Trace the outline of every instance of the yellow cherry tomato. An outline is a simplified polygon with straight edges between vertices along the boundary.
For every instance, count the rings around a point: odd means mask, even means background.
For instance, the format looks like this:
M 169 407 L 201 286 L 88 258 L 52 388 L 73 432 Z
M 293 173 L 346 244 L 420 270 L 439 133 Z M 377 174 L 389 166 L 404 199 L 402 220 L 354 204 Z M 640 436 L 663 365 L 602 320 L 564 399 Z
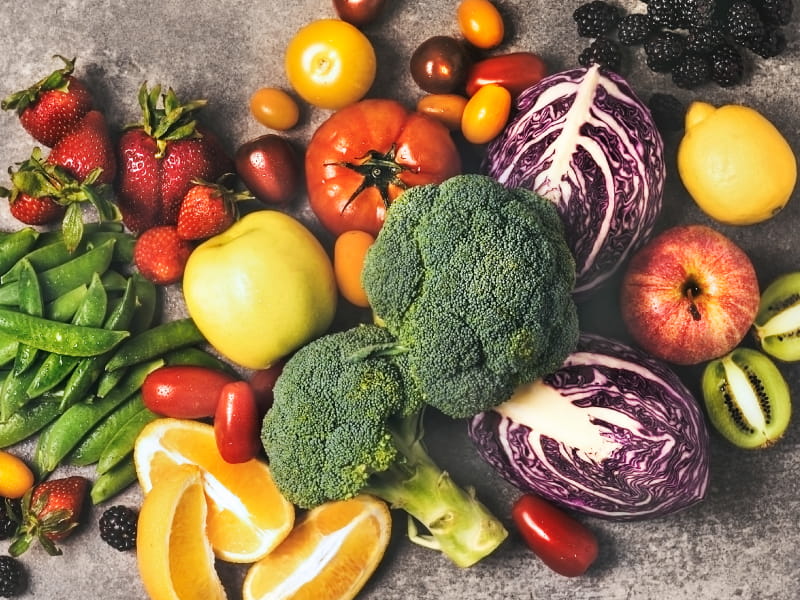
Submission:
M 337 19 L 321 19 L 312 22 L 300 29 L 290 41 L 285 54 L 285 66 L 287 77 L 292 87 L 303 100 L 317 107 L 329 109 L 338 109 L 360 100 L 367 92 L 374 82 L 376 70 L 376 55 L 371 42 L 358 28 L 345 21 Z
M 290 129 L 296 125 L 299 119 L 300 113 L 297 102 L 288 93 L 281 89 L 272 87 L 265 87 L 257 90 L 250 96 L 250 110 L 256 120 L 264 126 L 281 131 Z
M 416 108 L 418 112 L 429 115 L 442 123 L 450 130 L 458 130 L 461 125 L 462 114 L 467 103 L 467 99 L 463 96 L 456 94 L 428 94 L 419 99 Z
M 489 49 L 497 46 L 502 42 L 505 32 L 503 19 L 497 8 L 488 0 L 462 0 L 457 9 L 457 20 L 463 36 L 471 44 L 482 49 Z
M 340 293 L 348 302 L 363 308 L 369 307 L 369 302 L 361 282 L 361 274 L 366 253 L 375 239 L 371 234 L 357 230 L 351 230 L 343 233 L 337 237 L 334 246 L 334 270 L 337 283 Z
M 466 105 L 462 116 L 461 129 L 465 139 L 474 144 L 482 144 L 487 143 L 496 137 L 504 128 L 509 118 L 512 100 L 510 92 L 505 88 L 496 84 L 488 84 L 481 87 L 469 100 Z
M 31 470 L 22 459 L 6 451 L 0 451 L 0 496 L 8 498 L 20 498 L 33 486 L 34 480 L 34 476 Z

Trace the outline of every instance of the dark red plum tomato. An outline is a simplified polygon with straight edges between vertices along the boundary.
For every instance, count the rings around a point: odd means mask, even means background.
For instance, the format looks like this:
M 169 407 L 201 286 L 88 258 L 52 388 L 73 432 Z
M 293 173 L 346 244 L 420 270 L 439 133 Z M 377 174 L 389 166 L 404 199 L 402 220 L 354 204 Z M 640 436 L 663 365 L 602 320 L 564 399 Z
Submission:
M 284 362 L 279 361 L 265 369 L 261 369 L 253 371 L 248 380 L 253 391 L 259 413 L 262 419 L 273 403 L 274 397 L 273 390 L 275 383 L 283 368 Z
M 463 88 L 471 61 L 462 43 L 452 37 L 443 35 L 438 35 L 430 38 L 421 43 L 413 53 L 410 62 L 410 71 L 413 79 L 422 90 L 432 94 L 445 94 L 458 92 Z
M 258 454 L 260 447 L 260 428 L 261 422 L 252 388 L 247 381 L 234 381 L 224 386 L 220 393 L 214 420 L 214 430 L 217 447 L 223 459 L 230 463 L 241 463 L 252 459 Z
M 374 21 L 381 13 L 385 4 L 385 0 L 333 0 L 333 6 L 339 18 L 358 27 L 362 27 Z
M 519 498 L 512 508 L 512 517 L 518 530 L 528 546 L 550 569 L 564 576 L 573 577 L 582 575 L 593 564 L 598 554 L 598 542 L 593 532 L 571 516 L 544 499 L 532 494 L 525 494 Z
M 267 134 L 245 142 L 237 150 L 235 156 L 236 171 L 248 190 L 260 201 L 266 204 L 281 205 L 289 203 L 298 193 L 302 174 L 300 157 L 288 140 L 276 134 Z
M 148 374 L 144 381 L 141 389 L 142 399 L 146 407 L 157 414 L 168 417 L 192 419 L 211 417 L 215 414 L 221 391 L 225 385 L 236 380 L 231 375 L 206 367 L 186 365 L 163 366 Z
M 514 99 L 523 91 L 541 80 L 547 73 L 547 68 L 540 56 L 530 52 L 516 52 L 489 57 L 472 64 L 466 78 L 466 92 L 468 96 L 474 95 L 483 85 L 496 84 L 506 88 L 511 94 Z

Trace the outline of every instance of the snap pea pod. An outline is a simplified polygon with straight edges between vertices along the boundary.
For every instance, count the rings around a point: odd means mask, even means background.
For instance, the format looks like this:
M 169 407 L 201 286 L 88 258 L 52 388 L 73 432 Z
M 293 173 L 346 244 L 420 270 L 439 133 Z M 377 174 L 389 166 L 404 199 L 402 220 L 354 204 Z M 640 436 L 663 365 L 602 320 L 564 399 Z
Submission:
M 206 341 L 192 319 L 187 317 L 163 323 L 136 335 L 125 341 L 116 351 L 105 367 L 108 372 L 161 356 L 175 349 L 201 344 Z
M 19 343 L 14 339 L 4 334 L 0 334 L 0 367 L 6 366 L 9 363 L 16 358 L 17 350 Z
M 44 302 L 36 271 L 28 260 L 22 258 L 19 279 L 19 306 L 21 311 L 32 316 L 42 317 L 44 313 Z M 19 375 L 32 365 L 36 358 L 38 349 L 27 344 L 19 343 L 14 365 L 14 374 Z
M 56 419 L 60 413 L 60 398 L 56 396 L 45 396 L 37 402 L 29 404 L 18 410 L 6 420 L 0 423 L 0 448 L 5 448 L 18 443 L 34 435 Z
M 40 234 L 31 227 L 26 227 L 9 234 L 3 237 L 0 241 L 0 273 L 6 273 L 17 261 L 28 253 L 35 243 Z
M 137 474 L 133 456 L 129 455 L 112 468 L 98 476 L 94 482 L 90 490 L 90 499 L 95 506 L 112 498 L 137 481 Z
M 127 277 L 126 277 L 114 269 L 109 269 L 104 273 L 102 275 L 101 280 L 107 292 L 123 292 L 127 285 Z
M 124 226 L 121 222 L 113 221 L 101 221 L 97 222 L 84 223 L 83 228 L 84 236 L 98 232 L 115 232 L 120 233 L 124 231 Z M 50 244 L 64 239 L 63 232 L 61 229 L 54 229 L 50 231 L 40 233 L 38 246 Z
M 145 426 L 160 417 L 142 404 L 142 408 L 125 421 L 114 433 L 105 445 L 96 465 L 96 472 L 101 475 L 132 454 L 137 437 Z
M 123 381 L 103 399 L 96 398 L 92 401 L 74 404 L 65 410 L 58 419 L 45 429 L 39 437 L 34 455 L 34 462 L 38 471 L 42 474 L 52 472 L 71 452 L 70 463 L 82 465 L 96 463 L 97 457 L 85 463 L 83 457 L 86 453 L 86 449 L 82 449 L 94 434 L 97 425 L 101 423 L 134 395 L 141 387 L 147 374 L 163 365 L 163 361 L 154 361 L 139 365 L 131 370 Z M 98 458 L 102 446 L 97 453 Z
M 26 394 L 26 390 L 37 371 L 32 368 L 19 375 L 10 375 L 6 377 L 0 389 L 0 422 L 5 422 L 19 410 L 27 404 L 30 399 Z
M 195 346 L 191 346 L 171 351 L 164 355 L 164 360 L 167 365 L 180 365 L 201 366 L 225 372 L 237 378 L 242 377 L 231 365 L 203 349 Z
M 88 291 L 88 285 L 82 284 L 46 304 L 45 309 L 45 317 L 52 320 L 64 322 L 71 320 L 79 307 Z

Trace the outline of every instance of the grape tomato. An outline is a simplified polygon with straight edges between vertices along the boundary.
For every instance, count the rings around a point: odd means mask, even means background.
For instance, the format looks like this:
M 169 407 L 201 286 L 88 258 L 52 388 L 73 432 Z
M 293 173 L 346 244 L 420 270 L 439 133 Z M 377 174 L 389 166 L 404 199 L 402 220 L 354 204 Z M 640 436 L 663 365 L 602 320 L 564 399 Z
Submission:
M 217 447 L 224 460 L 230 463 L 241 463 L 252 459 L 257 455 L 260 448 L 260 418 L 253 390 L 247 381 L 237 381 L 224 385 L 218 398 L 217 408 L 214 418 L 214 430 Z
M 290 129 L 296 125 L 299 119 L 300 113 L 298 103 L 286 92 L 278 88 L 266 87 L 257 90 L 250 96 L 250 110 L 256 120 L 263 125 L 272 129 L 282 131 Z
M 445 125 L 449 130 L 454 131 L 460 129 L 462 116 L 468 99 L 458 94 L 427 94 L 420 98 L 416 107 L 417 111 L 432 117 Z
M 343 233 L 337 237 L 334 246 L 334 270 L 338 287 L 341 294 L 347 301 L 356 306 L 364 308 L 369 307 L 369 302 L 361 282 L 361 274 L 366 254 L 375 239 L 372 235 L 366 232 L 357 230 L 352 230 Z
M 530 52 L 515 52 L 486 58 L 473 64 L 468 72 L 466 80 L 466 92 L 468 96 L 473 96 L 482 86 L 490 84 L 497 84 L 508 89 L 513 99 L 517 97 L 521 92 L 539 81 L 548 73 L 544 61 L 537 55 Z
M 465 139 L 474 144 L 485 144 L 495 138 L 504 128 L 509 118 L 511 107 L 511 93 L 503 87 L 496 84 L 489 84 L 481 88 L 470 98 L 465 107 L 462 117 L 461 129 Z
M 465 39 L 474 46 L 481 49 L 488 49 L 496 47 L 502 42 L 505 32 L 503 18 L 494 4 L 488 0 L 462 0 L 457 9 L 457 18 L 460 30 Z
M 334 8 L 339 18 L 352 24 L 358 27 L 362 27 L 374 21 L 381 14 L 386 0 L 333 0 Z

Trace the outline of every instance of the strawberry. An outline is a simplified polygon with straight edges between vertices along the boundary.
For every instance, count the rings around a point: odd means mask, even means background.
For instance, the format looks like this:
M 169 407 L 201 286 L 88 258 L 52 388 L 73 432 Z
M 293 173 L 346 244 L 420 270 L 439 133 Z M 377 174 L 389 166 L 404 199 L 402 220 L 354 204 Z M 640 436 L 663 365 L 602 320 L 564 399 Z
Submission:
M 224 174 L 233 171 L 233 164 L 216 137 L 198 125 L 195 117 L 197 112 L 207 104 L 203 99 L 181 104 L 172 89 L 162 95 L 160 85 L 148 91 L 146 83 L 140 88 L 139 101 L 143 114 L 142 122 L 128 128 L 121 137 L 118 146 L 120 175 L 118 200 L 125 224 L 133 231 L 137 233 L 158 225 L 176 225 L 180 204 L 194 180 L 215 181 Z
M 134 263 L 141 274 L 150 281 L 159 285 L 168 285 L 177 282 L 182 278 L 186 264 L 193 248 L 192 243 L 179 237 L 175 226 L 168 225 L 152 227 L 139 236 L 134 247 Z
M 180 237 L 187 240 L 203 240 L 218 234 L 227 229 L 239 217 L 236 202 L 253 198 L 247 193 L 237 193 L 221 184 L 212 184 L 196 180 L 193 186 L 189 188 L 181 203 L 177 221 L 177 232 Z
M 29 88 L 10 95 L 4 99 L 0 105 L 4 110 L 15 109 L 23 127 L 37 142 L 51 148 L 81 120 L 93 105 L 91 94 L 85 85 L 73 75 L 75 59 L 71 60 L 58 56 L 65 63 L 65 67 L 55 71 Z
M 65 211 L 65 206 L 58 203 L 50 196 L 35 197 L 24 193 L 18 193 L 13 201 L 10 202 L 10 213 L 18 220 L 23 223 L 30 225 L 45 225 L 61 219 L 64 215 Z
M 19 522 L 16 535 L 7 552 L 13 556 L 18 556 L 26 551 L 34 540 L 38 540 L 46 551 L 52 555 L 58 555 L 62 553 L 54 542 L 62 540 L 68 536 L 78 524 L 89 483 L 87 478 L 80 476 L 71 476 L 64 478 L 46 481 L 35 486 L 23 496 L 19 515 L 15 515 Z
M 79 180 L 83 180 L 93 171 L 98 168 L 102 170 L 97 180 L 100 183 L 112 183 L 116 174 L 116 156 L 108 127 L 105 118 L 102 113 L 96 110 L 92 110 L 87 113 L 76 125 L 54 145 L 47 160 L 51 164 L 60 165 Z

